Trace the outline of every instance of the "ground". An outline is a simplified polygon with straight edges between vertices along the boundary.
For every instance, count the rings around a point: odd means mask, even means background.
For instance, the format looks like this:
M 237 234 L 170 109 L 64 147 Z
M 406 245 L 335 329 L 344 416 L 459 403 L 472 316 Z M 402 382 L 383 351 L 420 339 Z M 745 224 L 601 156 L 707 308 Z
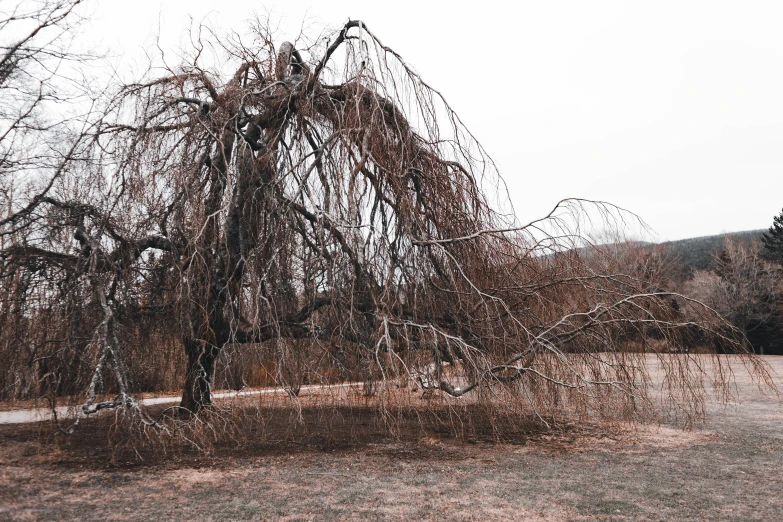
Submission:
M 315 436 L 297 443 L 269 443 L 230 451 L 218 449 L 209 456 L 180 454 L 162 459 L 114 463 L 100 450 L 105 444 L 93 439 L 94 449 L 73 443 L 50 444 L 48 435 L 33 436 L 35 425 L 0 426 L 0 520 L 557 520 L 783 520 L 783 411 L 778 396 L 761 394 L 743 371 L 736 371 L 741 402 L 726 409 L 711 401 L 706 425 L 686 431 L 675 425 L 608 426 L 568 426 L 553 432 L 542 431 L 507 443 L 427 437 L 387 440 L 375 437 L 338 444 Z M 765 357 L 778 375 L 783 375 L 783 358 Z

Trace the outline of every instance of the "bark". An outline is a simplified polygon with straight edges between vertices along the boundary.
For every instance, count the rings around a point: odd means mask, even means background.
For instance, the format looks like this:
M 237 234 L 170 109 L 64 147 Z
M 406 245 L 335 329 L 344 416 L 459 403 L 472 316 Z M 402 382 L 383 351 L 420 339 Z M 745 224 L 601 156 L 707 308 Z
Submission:
M 215 362 L 220 351 L 218 347 L 197 339 L 184 339 L 184 346 L 188 359 L 184 389 L 180 407 L 194 414 L 198 413 L 206 406 L 211 405 L 211 391 Z

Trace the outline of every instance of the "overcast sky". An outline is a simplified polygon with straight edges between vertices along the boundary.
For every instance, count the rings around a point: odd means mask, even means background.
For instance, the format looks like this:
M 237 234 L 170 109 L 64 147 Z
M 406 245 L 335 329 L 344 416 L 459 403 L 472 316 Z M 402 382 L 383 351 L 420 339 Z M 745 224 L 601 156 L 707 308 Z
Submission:
M 269 12 L 281 25 L 280 38 L 296 36 L 305 18 L 316 25 L 338 27 L 349 18 L 363 20 L 385 44 L 399 51 L 431 85 L 439 89 L 498 163 L 521 222 L 546 213 L 555 202 L 568 196 L 606 200 L 639 213 L 663 240 L 769 227 L 783 203 L 783 2 L 724 1 L 588 2 L 511 2 L 339 1 L 140 0 L 125 2 L 102 0 L 92 12 L 90 34 L 125 57 L 141 57 L 159 32 L 163 48 L 178 46 L 192 19 L 242 33 L 253 14 Z

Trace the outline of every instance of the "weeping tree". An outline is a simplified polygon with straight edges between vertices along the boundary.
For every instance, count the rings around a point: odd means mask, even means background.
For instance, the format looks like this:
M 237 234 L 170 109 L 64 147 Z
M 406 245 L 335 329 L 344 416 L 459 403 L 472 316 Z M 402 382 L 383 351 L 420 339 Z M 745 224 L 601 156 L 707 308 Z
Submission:
M 9 203 L 0 254 L 3 316 L 16 316 L 0 336 L 8 352 L 20 337 L 35 338 L 46 354 L 72 353 L 66 368 L 47 367 L 38 373 L 65 391 L 82 394 L 84 415 L 109 407 L 139 408 L 132 396 L 134 376 L 128 369 L 143 350 L 183 350 L 185 357 L 181 409 L 195 415 L 210 404 L 220 353 L 266 346 L 277 360 L 277 382 L 295 393 L 302 379 L 285 369 L 316 347 L 322 365 L 336 370 L 337 379 L 384 385 L 402 379 L 452 398 L 469 395 L 480 403 L 506 397 L 544 416 L 568 404 L 633 414 L 650 399 L 646 354 L 660 354 L 668 396 L 689 413 L 700 409 L 706 380 L 712 379 L 725 394 L 730 388 L 724 360 L 715 357 L 715 374 L 695 358 L 662 355 L 696 343 L 708 346 L 716 340 L 745 355 L 743 339 L 708 307 L 662 287 L 662 267 L 647 255 L 629 255 L 618 243 L 602 248 L 581 233 L 586 220 L 617 232 L 637 218 L 609 204 L 572 199 L 559 202 L 548 216 L 525 224 L 503 208 L 503 184 L 491 159 L 445 100 L 360 21 L 352 21 L 325 37 L 276 44 L 269 32 L 259 26 L 251 42 L 200 42 L 190 59 L 176 68 L 154 69 L 141 80 L 117 89 L 88 133 L 89 157 L 73 163 L 45 195 L 30 193 Z M 202 67 L 205 47 L 223 52 L 220 66 Z M 763 376 L 764 369 L 749 355 L 744 360 Z M 99 394 L 112 392 L 117 398 L 101 402 Z

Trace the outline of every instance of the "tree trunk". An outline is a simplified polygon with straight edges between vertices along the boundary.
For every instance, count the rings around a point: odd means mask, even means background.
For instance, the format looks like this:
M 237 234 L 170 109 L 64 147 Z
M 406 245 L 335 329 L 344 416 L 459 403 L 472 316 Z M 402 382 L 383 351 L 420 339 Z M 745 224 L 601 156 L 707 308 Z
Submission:
M 198 413 L 203 407 L 211 404 L 211 390 L 215 361 L 219 353 L 219 348 L 203 341 L 185 338 L 184 345 L 188 360 L 183 394 L 180 406 L 192 413 Z

